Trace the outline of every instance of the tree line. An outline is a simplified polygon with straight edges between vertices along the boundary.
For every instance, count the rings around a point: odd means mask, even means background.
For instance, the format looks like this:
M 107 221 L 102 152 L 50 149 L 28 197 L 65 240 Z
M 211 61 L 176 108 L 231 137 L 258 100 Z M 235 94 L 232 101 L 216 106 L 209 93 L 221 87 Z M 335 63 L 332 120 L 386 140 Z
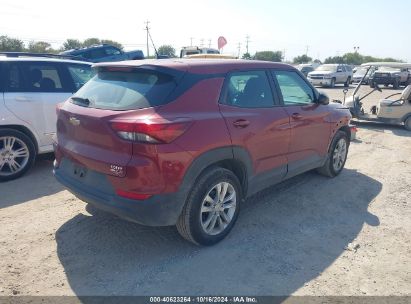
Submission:
M 75 39 L 68 39 L 64 41 L 61 48 L 57 49 L 53 49 L 50 43 L 43 41 L 31 41 L 26 45 L 22 40 L 2 35 L 0 38 L 0 51 L 42 53 L 58 53 L 62 51 L 79 48 L 86 47 L 93 45 L 106 43 L 117 47 L 123 50 L 123 45 L 120 43 L 109 39 L 89 38 L 82 41 Z M 348 52 L 341 56 L 335 56 L 327 57 L 324 61 L 324 63 L 341 63 L 353 65 L 359 65 L 366 62 L 386 61 L 387 62 L 401 62 L 403 61 L 393 58 L 380 58 L 367 55 L 363 55 L 357 52 Z M 242 59 L 271 61 L 274 62 L 284 62 L 284 55 L 282 51 L 268 51 L 259 51 L 252 55 L 248 53 L 243 54 Z M 176 50 L 170 45 L 162 45 L 157 50 L 159 55 L 164 55 L 171 58 L 176 57 Z M 321 63 L 320 59 L 314 59 L 304 54 L 293 58 L 292 63 L 297 64 L 301 64 L 315 62 Z
M 91 45 L 100 44 L 106 43 L 117 47 L 123 50 L 123 47 L 121 43 L 112 40 L 106 39 L 92 38 L 88 38 L 82 41 L 75 39 L 68 39 L 63 43 L 62 48 L 54 49 L 50 43 L 45 41 L 31 41 L 26 44 L 22 40 L 2 35 L 0 38 L 0 51 L 5 52 L 19 52 L 42 53 L 51 53 L 56 54 L 63 51 L 73 49 L 91 46 Z

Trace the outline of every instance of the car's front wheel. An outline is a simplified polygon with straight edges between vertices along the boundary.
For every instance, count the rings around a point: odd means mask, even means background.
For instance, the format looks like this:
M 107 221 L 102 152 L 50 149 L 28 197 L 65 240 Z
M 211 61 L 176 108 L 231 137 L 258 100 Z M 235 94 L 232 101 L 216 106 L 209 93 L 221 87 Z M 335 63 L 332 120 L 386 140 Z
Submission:
M 18 178 L 27 172 L 33 164 L 35 160 L 36 152 L 33 142 L 27 135 L 19 131 L 11 129 L 2 129 L 0 132 L 0 182 L 6 181 Z
M 240 183 L 237 177 L 229 170 L 217 167 L 210 169 L 203 173 L 195 183 L 188 197 L 185 205 L 177 223 L 177 228 L 180 234 L 186 239 L 196 244 L 203 245 L 212 245 L 222 240 L 230 231 L 233 227 L 238 216 L 242 194 Z
M 327 158 L 327 160 L 323 166 L 316 170 L 321 174 L 330 177 L 334 177 L 341 173 L 344 167 L 348 153 L 349 144 L 349 140 L 346 133 L 342 131 L 337 131 L 330 146 L 329 152 Z
M 330 84 L 330 88 L 334 88 L 335 86 L 336 81 L 335 78 L 332 78 Z
M 409 131 L 411 131 L 411 116 L 409 116 L 404 122 L 404 127 Z
M 351 77 L 348 77 L 345 83 L 344 82 L 344 87 L 349 87 L 349 85 L 351 82 Z
M 400 83 L 398 79 L 396 79 L 395 81 L 394 79 L 393 87 L 394 89 L 398 89 L 400 85 Z

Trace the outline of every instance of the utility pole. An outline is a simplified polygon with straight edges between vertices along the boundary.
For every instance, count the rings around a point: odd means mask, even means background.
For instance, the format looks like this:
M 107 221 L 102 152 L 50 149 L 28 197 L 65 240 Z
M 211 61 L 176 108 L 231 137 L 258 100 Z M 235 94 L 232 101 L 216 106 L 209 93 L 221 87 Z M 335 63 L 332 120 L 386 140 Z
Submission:
M 200 46 L 203 47 L 204 47 L 204 41 L 203 37 L 200 41 Z
M 238 46 L 238 58 L 240 58 L 241 47 L 241 43 L 239 41 Z
M 147 20 L 145 23 L 146 25 L 145 29 L 146 31 L 146 35 L 147 51 L 147 59 L 149 56 L 149 23 L 151 22 Z
M 249 38 L 250 38 L 248 34 L 246 37 L 246 53 L 249 54 L 249 42 L 250 42 Z
M 358 52 L 360 48 L 359 46 L 354 46 L 354 49 L 355 53 L 359 53 Z
M 286 49 L 283 49 L 283 55 L 282 53 L 283 57 L 282 55 L 283 58 L 284 63 L 286 60 L 285 59 Z
M 211 48 L 211 39 L 209 39 L 208 42 L 208 47 Z
M 190 46 L 194 45 L 193 44 L 193 39 L 195 38 L 191 37 L 190 38 Z
M 308 53 L 309 47 L 310 46 L 306 45 L 306 52 L 305 54 L 307 57 Z

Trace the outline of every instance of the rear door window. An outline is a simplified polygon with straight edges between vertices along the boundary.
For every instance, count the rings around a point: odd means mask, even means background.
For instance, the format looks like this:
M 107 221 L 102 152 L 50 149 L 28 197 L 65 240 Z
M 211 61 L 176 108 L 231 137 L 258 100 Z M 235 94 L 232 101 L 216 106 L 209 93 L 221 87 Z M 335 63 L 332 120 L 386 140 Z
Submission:
M 167 98 L 176 87 L 176 83 L 171 75 L 151 70 L 128 68 L 123 69 L 121 68 L 100 68 L 97 74 L 78 91 L 72 99 L 73 103 L 83 106 L 111 110 L 130 110 L 146 108 L 157 106 L 167 103 Z
M 5 91 L 8 92 L 24 92 L 24 82 L 21 70 L 18 65 L 14 64 L 10 63 L 12 64 L 8 64 L 7 63 L 8 67 L 4 76 Z
M 70 86 L 64 78 L 61 65 L 59 64 L 48 62 L 24 62 L 11 62 L 7 63 L 7 70 L 5 74 L 6 90 L 10 92 L 71 92 Z
M 113 47 L 107 47 L 105 50 L 106 55 L 109 56 L 119 55 L 121 54 L 120 50 L 117 49 Z
M 90 54 L 88 58 L 95 59 L 97 59 L 102 58 L 107 56 L 105 50 L 102 48 L 98 48 L 90 50 Z
M 267 75 L 265 71 L 245 71 L 243 72 L 234 72 L 229 75 L 226 87 L 225 98 L 223 99 L 223 103 L 229 105 L 245 108 L 259 108 L 274 107 L 274 100 L 272 90 Z

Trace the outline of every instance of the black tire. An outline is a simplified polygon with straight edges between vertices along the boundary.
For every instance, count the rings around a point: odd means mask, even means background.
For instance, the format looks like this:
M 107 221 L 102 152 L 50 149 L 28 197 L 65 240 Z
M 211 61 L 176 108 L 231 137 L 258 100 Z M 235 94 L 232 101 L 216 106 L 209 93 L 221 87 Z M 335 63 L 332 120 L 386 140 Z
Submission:
M 16 179 L 24 175 L 33 165 L 35 161 L 36 155 L 36 150 L 33 141 L 25 134 L 19 131 L 12 129 L 0 129 L 0 151 L 5 152 L 4 141 L 3 139 L 6 137 L 11 137 L 16 139 L 14 146 L 17 150 L 19 144 L 18 141 L 22 142 L 26 145 L 28 152 L 28 156 L 27 161 L 23 162 L 23 166 L 15 173 L 11 173 L 11 167 L 7 163 L 3 164 L 2 169 L 0 169 L 0 182 L 8 181 L 11 180 Z M 0 153 L 0 164 L 5 156 Z
M 329 149 L 327 159 L 325 163 L 322 167 L 316 169 L 319 174 L 329 177 L 334 177 L 341 173 L 344 167 L 348 153 L 349 145 L 350 142 L 348 138 L 346 133 L 342 131 L 337 131 L 333 139 Z M 341 168 L 337 169 L 335 169 L 333 162 L 333 156 L 337 145 L 341 139 L 345 140 L 346 147 L 346 151 L 345 156 L 342 163 Z
M 372 81 L 371 80 L 369 86 L 370 84 L 370 88 L 375 88 L 375 83 Z
M 349 87 L 349 85 L 351 82 L 351 77 L 348 77 L 346 82 L 344 83 L 344 87 Z
M 405 118 L 404 125 L 405 129 L 409 131 L 411 131 L 411 116 L 409 116 L 406 120 Z
M 242 190 L 238 178 L 230 171 L 226 169 L 218 167 L 213 167 L 203 172 L 196 181 L 187 198 L 186 203 L 178 220 L 177 225 L 177 229 L 183 238 L 195 244 L 209 246 L 217 243 L 226 237 L 233 227 L 237 219 L 239 213 L 241 200 L 242 200 Z M 208 234 L 204 229 L 201 222 L 202 218 L 201 208 L 205 198 L 214 187 L 221 182 L 229 183 L 233 188 L 235 192 L 236 204 L 235 210 L 230 222 L 221 232 L 215 235 Z M 221 225 L 221 218 L 219 221 Z
M 400 84 L 399 80 L 396 79 L 393 84 L 393 88 L 396 89 L 398 89 L 400 85 Z
M 331 79 L 330 88 L 334 88 L 335 86 L 336 79 L 334 78 Z

